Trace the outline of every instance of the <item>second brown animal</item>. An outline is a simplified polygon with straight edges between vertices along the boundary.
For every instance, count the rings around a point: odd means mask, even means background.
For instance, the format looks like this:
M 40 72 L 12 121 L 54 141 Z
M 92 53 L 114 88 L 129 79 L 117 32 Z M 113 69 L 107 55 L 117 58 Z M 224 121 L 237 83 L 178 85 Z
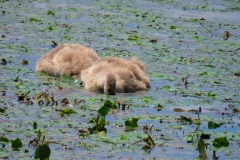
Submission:
M 86 69 L 81 72 L 81 80 L 83 81 L 85 88 L 94 91 L 102 92 L 106 94 L 110 94 L 113 95 L 117 93 L 121 93 L 134 92 L 142 90 L 147 90 L 150 86 L 149 80 L 147 76 L 146 75 L 146 70 L 143 64 L 135 58 L 129 59 L 131 60 L 126 60 L 118 58 L 111 57 L 107 57 L 101 59 L 97 61 L 90 67 Z

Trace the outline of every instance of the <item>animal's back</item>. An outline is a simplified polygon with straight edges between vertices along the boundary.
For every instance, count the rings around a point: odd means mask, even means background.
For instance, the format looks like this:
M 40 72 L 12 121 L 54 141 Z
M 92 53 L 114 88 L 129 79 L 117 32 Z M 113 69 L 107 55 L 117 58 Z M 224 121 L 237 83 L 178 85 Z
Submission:
M 76 44 L 63 44 L 53 49 L 41 57 L 39 61 L 37 62 L 36 71 L 41 72 L 45 72 L 51 75 L 58 76 L 61 74 L 73 75 L 77 75 L 81 73 L 82 70 L 86 68 L 91 66 L 93 63 L 99 59 L 98 55 L 91 49 L 87 47 Z

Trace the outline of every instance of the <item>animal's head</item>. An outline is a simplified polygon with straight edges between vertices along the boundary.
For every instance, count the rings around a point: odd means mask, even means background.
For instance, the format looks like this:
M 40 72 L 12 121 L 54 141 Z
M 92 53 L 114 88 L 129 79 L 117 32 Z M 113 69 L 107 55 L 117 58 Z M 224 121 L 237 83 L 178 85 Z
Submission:
M 146 73 L 146 69 L 144 63 L 140 61 L 139 61 L 137 57 L 134 57 L 129 60 L 134 64 L 138 66 L 136 67 L 138 67 L 143 71 Z

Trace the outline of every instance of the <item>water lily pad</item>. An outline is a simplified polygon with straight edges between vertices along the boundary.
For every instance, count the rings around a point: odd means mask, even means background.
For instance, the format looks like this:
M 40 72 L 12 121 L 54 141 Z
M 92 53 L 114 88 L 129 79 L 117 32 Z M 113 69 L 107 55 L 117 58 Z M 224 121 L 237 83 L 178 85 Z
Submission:
M 30 22 L 41 22 L 41 20 L 34 18 L 30 18 Z
M 36 147 L 35 151 L 34 158 L 40 158 L 38 159 L 43 160 L 49 158 L 51 153 L 51 150 L 47 144 L 40 144 Z
M 233 74 L 236 76 L 240 76 L 240 71 L 236 72 Z
M 0 107 L 0 112 L 3 113 L 5 112 L 5 109 L 1 108 Z
M 55 13 L 52 11 L 50 10 L 46 13 L 49 15 L 55 16 Z
M 199 73 L 199 75 L 204 76 L 208 75 L 208 72 L 201 72 L 203 73 Z
M 143 99 L 144 102 L 148 103 L 152 101 L 154 99 L 150 96 L 144 96 Z
M 193 121 L 193 119 L 189 117 L 183 116 L 182 117 L 181 115 L 180 120 L 184 122 L 188 122 L 192 123 Z
M 130 35 L 128 38 L 128 40 L 135 40 L 135 41 L 140 39 L 141 38 L 137 35 Z
M 9 139 L 5 137 L 0 137 L 0 141 L 5 142 L 9 142 Z
M 117 105 L 109 100 L 106 100 L 104 103 L 103 107 L 105 107 L 113 109 L 117 109 L 119 107 Z
M 69 114 L 76 114 L 77 112 L 70 108 L 66 108 L 61 110 L 60 111 L 60 115 Z
M 23 146 L 23 145 L 22 141 L 18 138 L 17 138 L 11 142 L 13 143 L 11 144 L 12 148 L 19 148 Z
M 212 121 L 209 121 L 208 124 L 208 128 L 210 129 L 214 129 L 220 127 L 220 125 Z
M 175 26 L 170 26 L 169 29 L 176 30 L 178 28 Z
M 36 130 L 37 128 L 37 122 L 35 120 L 33 123 L 33 129 Z
M 218 148 L 223 147 L 228 147 L 229 146 L 229 142 L 226 137 L 219 137 L 215 138 L 213 142 L 213 146 Z
M 128 127 L 133 128 L 138 127 L 138 123 L 136 122 L 138 122 L 138 118 L 130 118 L 126 120 L 125 121 L 125 126 Z
M 164 86 L 161 88 L 165 91 L 170 91 L 171 87 L 169 86 Z
M 215 97 L 216 95 L 214 93 L 208 92 L 207 95 L 209 97 Z

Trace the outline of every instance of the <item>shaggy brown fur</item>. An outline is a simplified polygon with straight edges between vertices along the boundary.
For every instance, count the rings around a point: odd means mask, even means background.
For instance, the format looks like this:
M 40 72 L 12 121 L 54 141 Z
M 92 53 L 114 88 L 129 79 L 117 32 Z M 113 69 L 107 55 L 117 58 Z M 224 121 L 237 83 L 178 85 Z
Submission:
M 83 69 L 90 67 L 93 63 L 99 59 L 98 55 L 91 49 L 77 44 L 63 44 L 51 50 L 41 57 L 37 63 L 36 67 L 36 71 L 41 72 L 45 72 L 49 74 L 57 77 L 61 75 L 62 74 L 71 75 L 71 76 L 75 75 L 79 75 Z
M 98 91 L 103 92 L 107 94 L 114 94 L 118 93 L 135 92 L 141 90 L 147 90 L 147 88 L 150 88 L 150 83 L 148 78 L 146 75 L 146 70 L 143 63 L 139 61 L 135 58 L 133 58 L 129 60 L 119 59 L 121 58 L 106 57 L 101 59 L 97 61 L 90 67 L 86 69 L 81 72 L 81 78 L 85 86 L 85 88 L 94 91 Z

